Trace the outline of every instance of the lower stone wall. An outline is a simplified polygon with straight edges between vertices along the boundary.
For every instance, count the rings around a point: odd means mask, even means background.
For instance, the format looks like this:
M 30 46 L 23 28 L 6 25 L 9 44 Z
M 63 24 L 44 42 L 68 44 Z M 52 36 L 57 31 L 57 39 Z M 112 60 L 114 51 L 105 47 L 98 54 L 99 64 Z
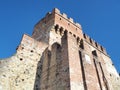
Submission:
M 87 89 L 92 90 L 96 90 L 101 87 L 97 86 L 98 81 L 97 80 L 97 75 L 95 72 L 95 70 L 98 70 L 100 79 L 103 81 L 103 76 L 100 70 L 100 67 L 96 65 L 96 69 L 95 68 L 91 52 L 87 52 L 87 50 L 90 51 L 91 47 L 88 48 L 85 46 L 90 46 L 84 43 L 85 48 L 87 48 L 86 50 L 81 50 L 81 48 L 79 52 L 77 45 L 76 44 L 75 38 L 71 38 L 66 35 L 63 36 L 59 42 L 59 43 L 54 42 L 53 44 L 48 46 L 48 45 L 44 43 L 39 41 L 39 42 L 35 40 L 27 35 L 23 35 L 22 41 L 21 42 L 17 49 L 16 54 L 9 58 L 0 60 L 0 90 L 77 90 L 82 89 L 80 90 L 85 90 L 87 85 Z M 109 64 L 112 64 L 108 58 L 102 56 L 102 52 L 100 55 L 101 55 L 100 59 L 96 59 L 96 61 L 100 60 L 105 61 L 107 61 L 101 64 L 104 66 L 103 69 L 107 68 L 110 70 L 104 70 L 105 76 L 109 82 L 108 82 L 111 86 L 109 90 L 119 90 L 120 86 L 120 80 L 119 76 L 117 77 L 114 70 L 115 68 Z M 103 90 L 106 89 L 103 87 L 102 81 L 101 83 Z M 82 53 L 79 57 L 80 52 Z M 102 60 L 102 58 L 104 59 L 106 60 Z
M 41 57 L 42 53 L 45 49 L 47 46 L 46 44 L 39 42 L 38 42 L 30 37 L 26 35 L 24 35 L 22 40 L 18 48 L 17 47 L 17 51 L 16 54 L 9 58 L 1 60 L 0 63 L 0 90 L 33 90 L 34 88 L 35 78 L 36 74 L 37 64 L 39 61 Z

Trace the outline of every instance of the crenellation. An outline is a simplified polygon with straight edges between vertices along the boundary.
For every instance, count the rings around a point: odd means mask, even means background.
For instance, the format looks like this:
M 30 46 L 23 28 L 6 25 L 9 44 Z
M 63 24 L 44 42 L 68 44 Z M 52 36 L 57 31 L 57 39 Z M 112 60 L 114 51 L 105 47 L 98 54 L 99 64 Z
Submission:
M 91 44 L 93 43 L 93 41 L 90 37 L 89 39 Z
M 84 33 L 83 35 L 85 40 L 94 47 L 100 51 L 107 55 L 105 48 L 99 44 L 94 40 L 89 37 L 89 36 Z
M 75 26 L 81 29 L 82 29 L 80 24 L 79 23 L 75 23 L 73 19 L 72 18 L 68 18 L 66 14 L 64 13 L 61 14 L 59 10 L 56 8 L 52 11 L 53 16 L 54 14 L 54 13 L 60 16 L 61 18 L 58 19 L 62 20 L 62 18 L 65 19 L 65 20 L 68 24 L 71 23 Z
M 98 48 L 98 43 L 96 42 L 94 42 L 95 46 Z
M 39 28 L 43 30 L 45 29 L 45 30 L 50 26 L 52 25 L 52 23 L 56 26 L 55 29 L 56 27 L 55 31 L 56 30 L 61 27 L 68 30 L 68 32 L 72 32 L 71 33 L 75 35 L 73 36 L 79 36 L 81 39 L 83 37 L 81 33 L 82 32 L 81 27 L 82 26 L 78 23 L 74 23 L 73 19 L 72 18 L 68 18 L 66 14 L 65 13 L 61 14 L 59 10 L 55 8 L 52 12 L 53 13 L 47 13 L 46 16 L 47 17 L 45 17 L 39 22 L 35 25 L 35 29 L 33 35 L 33 37 L 37 38 L 35 37 L 39 35 L 35 35 L 38 33 L 35 33 L 39 31 L 37 31 Z M 43 24 L 44 22 L 44 26 Z M 49 24 L 50 22 L 51 24 Z
M 100 46 L 101 50 L 103 51 L 104 50 L 102 46 Z
M 69 17 L 71 18 L 69 18 L 70 22 L 74 23 L 73 18 Z
M 81 25 L 79 23 L 75 23 L 75 25 L 81 29 L 82 29 Z
M 67 19 L 67 14 L 63 13 L 62 12 L 62 16 L 66 19 Z
M 60 10 L 58 8 L 54 8 L 52 12 L 54 14 L 55 13 L 60 14 Z

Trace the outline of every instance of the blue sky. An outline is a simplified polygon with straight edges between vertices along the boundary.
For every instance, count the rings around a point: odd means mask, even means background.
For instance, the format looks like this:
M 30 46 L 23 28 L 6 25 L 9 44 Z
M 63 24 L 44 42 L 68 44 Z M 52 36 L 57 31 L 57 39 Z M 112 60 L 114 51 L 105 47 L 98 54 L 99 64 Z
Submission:
M 4 58 L 9 57 L 14 54 L 16 50 L 15 51 L 16 48 L 19 44 L 21 40 L 23 34 L 26 33 L 30 35 L 31 35 L 35 24 L 48 12 L 52 10 L 55 7 L 59 8 L 62 13 L 64 12 L 65 13 L 69 16 L 67 17 L 72 17 L 74 20 L 82 25 L 83 31 L 96 41 L 102 45 L 106 48 L 108 53 L 111 57 L 114 64 L 118 71 L 119 73 L 120 71 L 120 54 L 119 56 L 120 50 L 120 0 L 0 0 L 0 58 Z

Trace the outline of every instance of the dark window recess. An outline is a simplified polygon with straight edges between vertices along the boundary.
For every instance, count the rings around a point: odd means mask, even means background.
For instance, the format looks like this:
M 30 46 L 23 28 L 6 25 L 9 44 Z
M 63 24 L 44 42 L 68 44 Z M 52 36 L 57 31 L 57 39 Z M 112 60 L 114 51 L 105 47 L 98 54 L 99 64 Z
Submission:
M 65 29 L 64 34 L 67 35 L 68 31 L 66 30 Z
M 24 79 L 21 80 L 24 81 Z
M 60 29 L 60 36 L 62 34 L 63 30 L 62 26 Z
M 97 57 L 97 53 L 95 49 L 93 52 L 92 50 L 92 54 Z
M 56 33 L 59 28 L 59 25 L 56 25 L 55 27 L 55 31 Z
M 97 43 L 95 42 L 96 47 L 98 47 Z
M 83 35 L 86 40 L 86 35 L 84 33 Z
M 103 52 L 103 47 L 101 45 L 101 49 Z
M 38 75 L 37 75 L 39 79 L 40 77 L 39 73 Z
M 35 86 L 38 87 L 38 85 Z
M 90 43 L 92 43 L 91 37 L 89 40 L 90 40 Z
M 77 45 L 79 43 L 80 39 L 81 38 L 77 37 Z
M 60 19 L 61 21 L 61 18 Z
M 20 58 L 20 62 L 21 61 L 24 59 Z
M 71 32 L 68 33 L 73 34 Z
M 74 37 L 77 37 L 75 36 L 77 35 L 73 34 Z
M 80 47 L 82 49 L 84 49 L 84 44 L 82 39 L 80 42 L 79 48 Z
M 30 51 L 33 52 L 33 50 Z
M 57 45 L 57 49 L 60 49 L 61 47 L 58 43 Z
M 111 73 L 110 76 L 112 76 Z
M 6 77 L 6 75 L 2 75 L 5 77 Z

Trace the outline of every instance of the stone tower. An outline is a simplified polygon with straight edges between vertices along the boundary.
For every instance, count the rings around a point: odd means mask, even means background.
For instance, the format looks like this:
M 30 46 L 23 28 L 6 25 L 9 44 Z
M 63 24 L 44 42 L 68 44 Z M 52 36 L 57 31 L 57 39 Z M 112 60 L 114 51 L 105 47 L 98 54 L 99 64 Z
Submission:
M 15 54 L 9 58 L 4 59 L 0 60 L 0 90 L 119 90 L 120 88 L 120 78 L 112 62 L 105 49 L 105 48 L 96 42 L 87 35 L 83 33 L 82 29 L 80 24 L 74 22 L 72 18 L 68 18 L 66 14 L 61 14 L 59 10 L 55 8 L 50 14 L 50 12 L 46 14 L 46 16 L 42 19 L 35 25 L 33 33 L 31 37 L 25 34 L 24 34 L 20 44 L 17 48 Z

